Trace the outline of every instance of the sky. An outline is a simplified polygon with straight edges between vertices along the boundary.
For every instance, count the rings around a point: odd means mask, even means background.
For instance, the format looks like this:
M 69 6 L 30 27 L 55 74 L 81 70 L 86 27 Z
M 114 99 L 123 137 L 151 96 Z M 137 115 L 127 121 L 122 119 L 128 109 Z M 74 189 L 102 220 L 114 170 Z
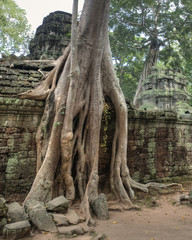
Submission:
M 47 16 L 50 13 L 58 10 L 61 11 L 72 13 L 72 8 L 73 0 L 15 0 L 15 1 L 20 8 L 25 10 L 26 12 L 26 16 L 28 20 L 32 27 L 32 31 L 34 31 L 35 32 L 37 27 L 41 25 L 43 21 L 43 18 Z M 78 11 L 81 11 L 83 4 L 84 0 L 79 0 L 79 6 Z

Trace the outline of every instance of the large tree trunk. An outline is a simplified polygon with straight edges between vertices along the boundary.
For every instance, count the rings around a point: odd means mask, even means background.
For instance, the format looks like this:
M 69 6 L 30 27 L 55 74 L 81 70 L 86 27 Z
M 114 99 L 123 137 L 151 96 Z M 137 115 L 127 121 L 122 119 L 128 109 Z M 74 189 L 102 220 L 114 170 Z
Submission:
M 133 103 L 135 107 L 138 107 L 138 97 L 141 91 L 143 82 L 146 78 L 151 72 L 152 67 L 154 67 L 156 66 L 159 54 L 159 50 L 158 35 L 159 35 L 158 26 L 159 17 L 161 6 L 161 1 L 157 1 L 159 2 L 153 6 L 153 16 L 152 14 L 153 23 L 150 29 L 150 45 L 147 57 L 146 58 L 146 59 L 143 70 L 141 74 L 137 88 L 136 93 L 134 97 Z
M 159 48 L 157 36 L 151 36 L 151 41 L 147 57 L 146 58 L 146 59 L 143 70 L 140 76 L 139 82 L 137 87 L 133 102 L 134 106 L 137 107 L 138 105 L 138 97 L 141 91 L 142 86 L 143 82 L 146 78 L 151 72 L 152 67 L 154 67 L 156 66 L 159 54 Z
M 90 205 L 98 197 L 98 186 L 99 178 L 98 174 L 99 146 L 101 122 L 104 102 L 105 98 L 109 98 L 114 106 L 116 117 L 116 126 L 113 140 L 112 157 L 110 164 L 110 180 L 111 190 L 119 201 L 120 200 L 124 208 L 128 208 L 133 206 L 129 196 L 133 197 L 134 193 L 132 187 L 147 191 L 147 187 L 136 182 L 131 179 L 127 165 L 127 106 L 117 78 L 114 70 L 108 36 L 108 17 L 110 5 L 110 0 L 86 0 L 84 6 L 78 29 L 77 46 L 74 37 L 71 44 L 65 51 L 63 55 L 58 60 L 58 64 L 50 73 L 45 81 L 38 87 L 34 90 L 21 94 L 21 98 L 42 99 L 46 99 L 45 110 L 38 130 L 36 139 L 37 143 L 37 174 L 31 189 L 26 199 L 34 199 L 42 201 L 47 201 L 59 195 L 65 195 L 68 200 L 73 201 L 76 195 L 80 196 L 82 210 L 86 216 L 87 224 L 94 222 L 90 213 Z M 77 188 L 73 185 L 76 178 Z M 78 188 L 78 195 L 74 190 Z

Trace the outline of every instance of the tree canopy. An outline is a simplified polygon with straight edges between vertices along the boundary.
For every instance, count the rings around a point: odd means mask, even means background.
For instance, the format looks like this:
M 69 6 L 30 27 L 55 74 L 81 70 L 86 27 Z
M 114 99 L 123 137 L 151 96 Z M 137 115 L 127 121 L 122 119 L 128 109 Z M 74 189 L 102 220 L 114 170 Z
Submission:
M 130 60 L 128 64 L 130 67 L 135 61 L 144 67 L 137 68 L 137 77 L 140 73 L 140 81 L 147 76 L 150 72 L 151 67 L 156 66 L 158 62 L 162 64 L 163 61 L 164 66 L 181 68 L 185 72 L 189 72 L 189 63 L 188 61 L 191 57 L 191 53 L 188 51 L 191 47 L 192 19 L 192 11 L 191 2 L 188 0 L 173 0 L 169 1 L 165 0 L 137 0 L 133 1 L 121 0 L 112 0 L 112 3 L 110 19 L 110 26 L 112 30 L 113 41 L 112 44 L 112 52 L 115 52 L 114 48 L 118 48 L 118 46 L 123 46 L 117 55 L 113 54 L 114 57 L 120 62 L 121 55 L 125 53 L 129 56 L 135 54 L 131 64 Z M 125 62 L 118 65 L 118 68 L 123 68 L 120 66 L 125 66 Z M 142 59 L 138 62 L 137 53 Z
M 19 7 L 15 2 L 14 0 L 0 0 L 0 48 L 0 52 L 6 54 L 13 54 L 17 52 L 26 53 L 27 50 L 28 52 L 28 45 L 30 33 L 30 26 L 28 23 L 26 16 L 25 10 L 19 8 Z

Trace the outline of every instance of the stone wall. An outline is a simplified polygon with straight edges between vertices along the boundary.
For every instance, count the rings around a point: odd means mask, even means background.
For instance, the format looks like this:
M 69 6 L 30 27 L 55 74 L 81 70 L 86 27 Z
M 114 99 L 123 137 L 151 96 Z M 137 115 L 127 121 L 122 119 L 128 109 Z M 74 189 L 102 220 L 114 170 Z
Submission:
M 192 175 L 192 121 L 179 118 L 176 112 L 162 111 L 151 112 L 149 111 L 135 111 L 129 111 L 129 133 L 128 156 L 128 164 L 132 177 L 136 180 L 141 182 L 156 181 L 164 181 L 176 178 L 177 176 L 190 178 Z
M 55 61 L 49 60 L 40 61 L 36 60 L 27 60 L 19 61 L 14 59 L 10 61 L 11 60 L 5 59 L 0 59 L 0 96 L 6 97 L 17 97 L 17 93 L 21 93 L 36 87 L 43 78 L 43 76 L 55 66 Z
M 179 182 L 182 180 L 188 180 L 192 179 L 192 121 L 178 117 L 177 113 L 172 111 L 142 111 L 129 108 L 128 117 L 128 149 L 127 153 L 128 159 L 128 165 L 131 175 L 136 181 L 144 183 L 151 181 L 164 182 L 172 181 L 175 182 Z M 103 121 L 101 141 L 100 156 L 102 160 L 99 166 L 99 171 L 101 183 L 101 189 L 109 186 L 108 178 L 110 169 L 109 167 L 110 161 L 111 145 L 114 128 L 114 122 L 115 118 L 113 110 L 109 109 L 111 114 L 107 126 L 104 120 Z M 107 144 L 105 144 L 105 133 L 109 136 L 107 140 Z
M 35 135 L 37 127 L 40 121 L 43 109 L 43 102 L 32 101 L 28 100 L 21 100 L 14 98 L 10 98 L 0 97 L 0 120 L 1 124 L 0 129 L 0 193 L 6 196 L 12 194 L 19 194 L 26 193 L 29 189 L 35 175 L 36 150 L 35 149 Z
M 43 110 L 44 102 L 40 101 L 18 99 L 15 94 L 29 90 L 39 84 L 42 78 L 42 74 L 37 70 L 41 69 L 45 74 L 50 67 L 51 62 L 47 62 L 45 67 L 44 62 L 32 62 L 24 61 L 10 62 L 5 59 L 1 59 L 0 64 L 0 194 L 11 197 L 15 200 L 19 200 L 22 194 L 25 196 L 31 185 L 35 175 L 36 159 L 35 140 L 35 136 L 38 124 L 39 124 Z
M 36 161 L 35 138 L 35 134 L 42 115 L 44 105 L 43 101 L 26 100 L 18 99 L 16 94 L 30 89 L 38 85 L 42 79 L 42 73 L 45 74 L 54 66 L 54 62 L 38 61 L 25 61 L 9 62 L 3 59 L 0 63 L 0 152 L 0 194 L 3 194 L 6 198 L 11 197 L 17 200 L 29 190 L 35 175 Z M 192 121 L 181 117 L 177 112 L 160 110 L 154 111 L 135 110 L 129 106 L 129 121 L 128 164 L 132 177 L 138 181 L 143 182 L 148 182 L 149 180 L 162 181 L 169 180 L 178 176 L 190 178 L 192 175 Z M 109 104 L 107 115 L 103 117 L 100 156 L 102 164 L 99 165 L 99 171 L 102 188 L 109 185 L 107 181 L 109 172 L 110 157 L 112 137 L 114 129 L 114 122 L 115 116 L 111 105 Z

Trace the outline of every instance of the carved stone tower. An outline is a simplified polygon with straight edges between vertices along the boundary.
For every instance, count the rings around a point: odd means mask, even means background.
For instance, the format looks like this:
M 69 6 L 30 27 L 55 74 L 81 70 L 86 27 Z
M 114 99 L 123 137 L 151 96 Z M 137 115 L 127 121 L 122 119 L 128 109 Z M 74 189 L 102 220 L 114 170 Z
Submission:
M 66 48 L 70 41 L 71 23 L 72 15 L 69 13 L 64 12 L 60 11 L 56 11 L 51 13 L 43 19 L 43 24 L 37 28 L 34 39 L 32 39 L 29 46 L 30 54 L 30 58 L 33 59 L 39 60 L 40 59 L 56 59 L 60 56 L 62 55 L 62 51 Z
M 165 110 L 179 110 L 178 106 L 184 105 L 186 106 L 189 99 L 189 96 L 186 90 L 186 81 L 184 77 L 179 70 L 165 69 L 160 69 L 154 68 L 151 73 L 144 81 L 142 87 L 141 91 L 138 97 L 138 105 L 140 109 L 149 110 L 156 110 L 160 109 Z

